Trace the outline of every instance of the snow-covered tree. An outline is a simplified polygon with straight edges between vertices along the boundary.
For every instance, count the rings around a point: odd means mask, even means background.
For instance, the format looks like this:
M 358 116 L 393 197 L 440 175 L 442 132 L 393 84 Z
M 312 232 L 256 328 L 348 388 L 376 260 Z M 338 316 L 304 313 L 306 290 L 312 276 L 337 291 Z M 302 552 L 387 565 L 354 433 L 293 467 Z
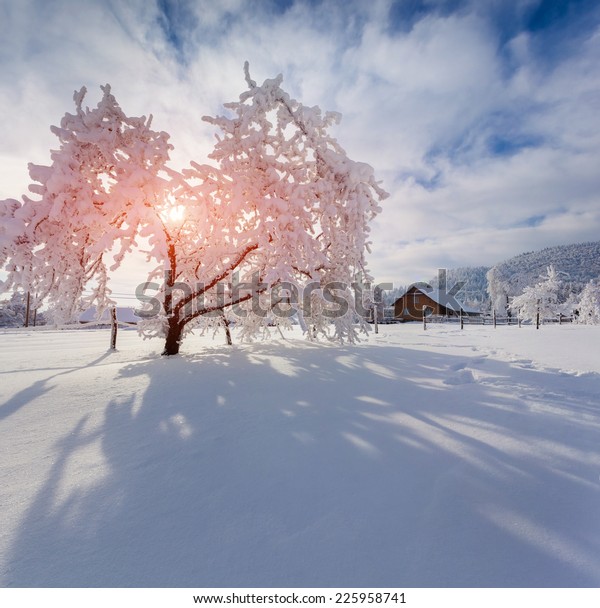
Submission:
M 558 294 L 561 282 L 555 269 L 552 265 L 547 268 L 547 275 L 539 282 L 533 286 L 526 287 L 521 295 L 514 297 L 510 305 L 510 309 L 514 312 L 518 314 L 519 318 L 525 320 L 535 320 L 538 312 L 541 319 L 555 317 L 561 310 L 558 300 Z
M 22 327 L 26 325 L 27 313 L 27 295 L 20 292 L 14 292 L 9 299 L 0 302 L 0 327 Z M 37 311 L 32 306 L 30 300 L 28 324 L 31 326 L 36 325 L 44 325 L 46 322 L 45 314 Z
M 591 280 L 586 285 L 580 295 L 577 308 L 576 322 L 583 324 L 600 324 L 600 280 Z
M 0 301 L 0 327 L 23 327 L 25 323 L 26 309 L 25 299 L 22 293 L 14 292 L 10 299 L 4 301 Z
M 8 277 L 3 286 L 4 290 L 16 287 L 38 294 L 36 304 L 46 300 L 54 311 L 55 321 L 72 319 L 85 286 L 94 286 L 88 304 L 95 303 L 102 311 L 110 302 L 107 260 L 117 267 L 126 252 L 134 246 L 136 234 L 143 231 L 143 226 L 150 225 L 156 214 L 152 205 L 165 191 L 166 182 L 158 177 L 167 160 L 170 147 L 167 134 L 150 130 L 151 119 L 125 117 L 107 85 L 102 88 L 104 94 L 98 106 L 91 110 L 82 106 L 86 91 L 84 87 L 74 95 L 76 114 L 65 114 L 59 127 L 50 127 L 60 142 L 59 149 L 51 152 L 51 166 L 29 165 L 30 176 L 34 182 L 28 189 L 39 198 L 23 197 L 23 203 L 11 199 L 0 202 L 0 214 L 10 229 L 4 236 L 12 239 L 12 251 L 3 250 Z M 118 251 L 112 260 L 107 254 L 116 246 Z
M 486 276 L 488 283 L 487 290 L 491 304 L 491 308 L 498 313 L 503 314 L 507 313 L 507 304 L 509 301 L 511 296 L 515 293 L 507 281 L 502 279 L 498 275 L 500 274 L 497 268 L 493 267 L 487 272 Z M 509 311 L 511 308 L 509 305 L 508 307 Z
M 286 316 L 271 313 L 294 295 L 300 313 L 315 332 L 350 341 L 356 338 L 354 303 L 351 286 L 357 273 L 366 274 L 365 253 L 369 246 L 369 222 L 380 210 L 378 203 L 387 195 L 377 184 L 371 166 L 351 160 L 328 131 L 340 115 L 300 104 L 281 88 L 282 76 L 256 85 L 245 66 L 247 89 L 236 102 L 225 104 L 230 116 L 204 117 L 221 131 L 210 158 L 215 164 L 193 163 L 180 173 L 168 168 L 169 135 L 150 130 L 151 119 L 126 117 L 106 85 L 103 98 L 95 109 L 83 108 L 84 89 L 75 94 L 76 115 L 66 114 L 60 128 L 52 127 L 61 144 L 50 167 L 30 166 L 31 190 L 41 198 L 2 201 L 0 211 L 9 221 L 0 246 L 8 239 L 14 249 L 3 247 L 8 275 L 4 288 L 17 286 L 39 294 L 70 316 L 86 286 L 94 287 L 85 304 L 96 304 L 100 313 L 110 302 L 109 273 L 140 240 L 147 245 L 147 257 L 157 265 L 138 294 L 150 312 L 142 328 L 144 335 L 165 337 L 164 355 L 177 353 L 184 334 L 195 326 L 221 326 L 233 316 L 249 337 L 271 322 L 290 322 Z

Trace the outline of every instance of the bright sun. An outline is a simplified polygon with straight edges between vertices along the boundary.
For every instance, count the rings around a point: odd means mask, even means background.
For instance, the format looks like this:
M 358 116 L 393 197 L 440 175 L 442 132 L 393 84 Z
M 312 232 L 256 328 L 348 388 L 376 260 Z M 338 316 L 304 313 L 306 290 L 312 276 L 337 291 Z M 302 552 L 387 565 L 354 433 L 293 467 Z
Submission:
M 172 207 L 168 211 L 168 220 L 173 223 L 177 223 L 181 222 L 184 218 L 185 210 L 183 205 L 177 205 Z

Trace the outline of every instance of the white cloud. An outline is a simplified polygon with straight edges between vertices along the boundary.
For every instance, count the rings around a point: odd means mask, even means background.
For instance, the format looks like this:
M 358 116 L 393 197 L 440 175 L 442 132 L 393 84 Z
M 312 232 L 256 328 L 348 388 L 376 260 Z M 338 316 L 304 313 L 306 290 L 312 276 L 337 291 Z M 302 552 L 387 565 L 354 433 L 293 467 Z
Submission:
M 157 3 L 140 0 L 86 3 L 0 0 L 0 111 L 4 117 L 0 151 L 0 198 L 17 196 L 27 188 L 26 162 L 45 163 L 55 142 L 48 128 L 72 109 L 71 92 L 86 84 L 91 105 L 99 98 L 98 85 L 108 82 L 127 114 L 154 114 L 154 125 L 171 133 L 175 150 L 173 162 L 178 168 L 191 159 L 202 160 L 212 144 L 212 130 L 200 117 L 222 111 L 221 103 L 234 99 L 244 87 L 242 64 L 248 58 L 256 81 L 282 73 L 287 90 L 307 104 L 341 111 L 345 117 L 335 133 L 352 157 L 373 164 L 391 195 L 373 229 L 372 271 L 379 279 L 403 282 L 431 277 L 437 267 L 491 263 L 525 250 L 600 237 L 600 123 L 600 28 L 580 44 L 578 52 L 550 65 L 536 56 L 533 34 L 520 31 L 505 47 L 489 15 L 495 3 L 478 3 L 453 14 L 432 12 L 409 28 L 393 29 L 388 17 L 389 2 L 297 4 L 285 12 L 268 11 L 265 4 L 235 0 L 180 3 L 180 13 L 162 16 Z M 534 1 L 515 4 L 515 20 L 532 8 Z M 178 38 L 169 40 L 168 25 Z

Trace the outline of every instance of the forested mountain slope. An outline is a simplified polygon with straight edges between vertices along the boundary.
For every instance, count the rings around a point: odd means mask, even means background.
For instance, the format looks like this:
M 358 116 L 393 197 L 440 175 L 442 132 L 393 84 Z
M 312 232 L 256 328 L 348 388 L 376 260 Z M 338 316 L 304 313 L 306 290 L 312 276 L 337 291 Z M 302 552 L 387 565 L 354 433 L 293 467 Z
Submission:
M 525 287 L 533 285 L 539 281 L 541 276 L 546 274 L 546 268 L 552 264 L 559 274 L 563 284 L 562 297 L 566 298 L 569 294 L 581 292 L 586 283 L 592 279 L 600 277 L 600 241 L 551 247 L 539 251 L 524 253 L 504 261 L 491 268 L 487 274 L 488 284 L 488 292 L 497 310 L 503 310 L 506 304 L 506 298 L 521 294 Z

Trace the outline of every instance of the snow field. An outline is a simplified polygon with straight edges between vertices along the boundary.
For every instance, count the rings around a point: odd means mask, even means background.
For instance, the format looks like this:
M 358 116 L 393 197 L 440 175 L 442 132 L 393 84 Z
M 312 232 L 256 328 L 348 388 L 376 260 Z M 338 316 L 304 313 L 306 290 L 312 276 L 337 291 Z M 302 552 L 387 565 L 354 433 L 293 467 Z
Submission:
M 430 326 L 425 332 L 416 324 L 380 327 L 380 334 L 354 347 L 309 344 L 293 332 L 289 339 L 228 347 L 199 336 L 186 339 L 179 357 L 160 358 L 161 343 L 140 340 L 133 330 L 119 332 L 118 352 L 109 353 L 107 331 L 6 331 L 1 334 L 0 373 L 0 585 L 4 586 L 384 586 L 598 586 L 600 582 L 600 332 L 598 327 L 478 327 Z

